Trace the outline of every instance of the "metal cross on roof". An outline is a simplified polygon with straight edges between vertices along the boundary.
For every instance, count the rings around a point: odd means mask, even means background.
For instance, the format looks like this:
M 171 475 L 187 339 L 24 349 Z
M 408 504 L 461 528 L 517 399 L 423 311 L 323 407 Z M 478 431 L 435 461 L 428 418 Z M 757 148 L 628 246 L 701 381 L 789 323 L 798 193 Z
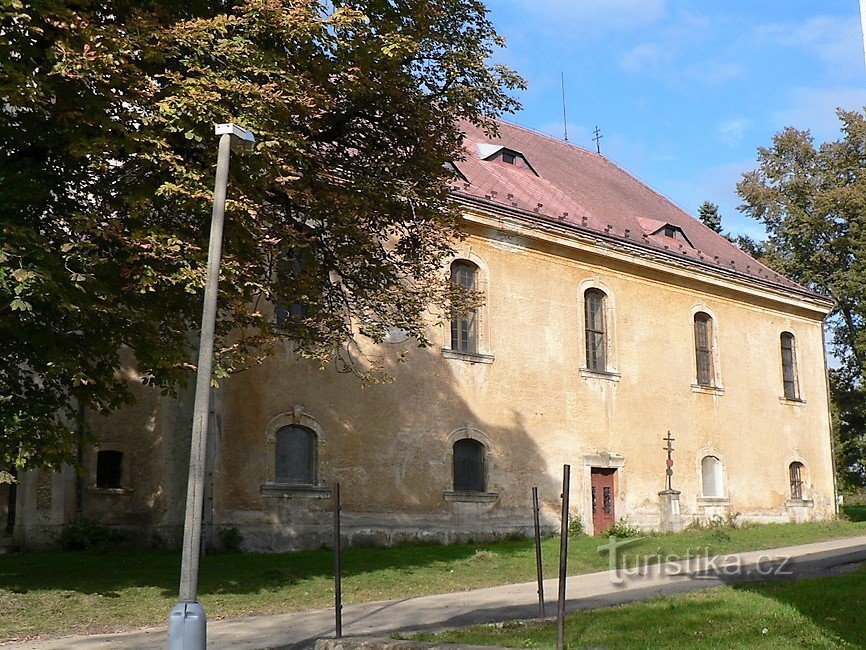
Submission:
M 600 140 L 603 136 L 600 131 L 597 125 L 593 131 L 594 135 L 593 140 L 595 141 L 597 149 L 597 153 L 601 154 L 600 153 Z
M 666 463 L 667 467 L 666 471 L 667 483 L 667 490 L 672 491 L 671 480 L 672 482 L 673 468 L 672 452 L 673 450 L 672 443 L 675 439 L 671 437 L 670 431 L 668 431 L 667 436 L 663 439 L 667 444 L 664 448 L 667 452 L 667 459 Z

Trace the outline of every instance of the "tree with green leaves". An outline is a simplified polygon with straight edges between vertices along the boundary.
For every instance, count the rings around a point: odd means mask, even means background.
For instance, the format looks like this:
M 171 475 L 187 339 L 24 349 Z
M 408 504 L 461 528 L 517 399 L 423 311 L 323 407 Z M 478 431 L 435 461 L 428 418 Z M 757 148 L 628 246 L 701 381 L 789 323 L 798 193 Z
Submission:
M 717 205 L 708 201 L 704 201 L 699 207 L 698 214 L 700 221 L 717 233 L 722 233 L 722 222 L 721 215 L 719 214 Z
M 173 391 L 194 369 L 188 339 L 200 316 L 216 146 L 213 124 L 234 121 L 256 133 L 256 151 L 232 160 L 220 288 L 216 375 L 221 378 L 262 358 L 280 340 L 291 339 L 299 354 L 368 373 L 372 367 L 359 355 L 359 339 L 381 340 L 389 327 L 404 328 L 424 346 L 427 310 L 446 312 L 453 290 L 440 267 L 459 231 L 459 216 L 449 199 L 449 162 L 463 156 L 460 119 L 494 129 L 493 117 L 518 107 L 510 92 L 524 84 L 513 71 L 486 61 L 502 42 L 477 0 L 342 0 L 132 1 L 11 0 L 0 8 L 0 383 L 0 468 L 54 465 L 71 460 L 84 432 L 84 411 L 109 412 L 131 401 L 130 378 Z M 305 305 L 275 327 L 271 305 Z
M 842 125 L 840 139 L 815 146 L 811 133 L 789 127 L 774 136 L 772 145 L 758 150 L 759 168 L 744 175 L 737 187 L 744 203 L 741 209 L 764 225 L 768 233 L 765 258 L 775 269 L 808 287 L 831 297 L 837 303 L 827 322 L 833 354 L 841 366 L 831 371 L 831 386 L 836 416 L 840 477 L 852 485 L 866 485 L 865 451 L 866 377 L 866 114 L 839 109 L 837 113 Z

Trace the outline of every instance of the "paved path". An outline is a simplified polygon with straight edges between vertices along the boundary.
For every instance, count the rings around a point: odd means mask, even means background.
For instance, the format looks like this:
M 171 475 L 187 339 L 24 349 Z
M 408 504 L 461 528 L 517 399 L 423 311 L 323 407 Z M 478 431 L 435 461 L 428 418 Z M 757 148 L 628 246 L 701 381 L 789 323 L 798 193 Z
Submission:
M 845 571 L 866 560 L 866 535 L 804 545 L 709 558 L 694 558 L 674 563 L 651 565 L 639 573 L 606 571 L 569 577 L 567 584 L 567 610 L 591 609 L 635 601 L 661 594 L 680 593 L 729 583 L 777 578 L 798 578 L 828 575 Z M 462 626 L 477 623 L 536 617 L 538 613 L 536 583 L 530 582 L 455 593 L 345 606 L 343 613 L 343 635 L 385 635 L 390 632 Z M 208 625 L 208 647 L 254 650 L 273 648 L 295 649 L 312 648 L 315 639 L 333 635 L 333 609 L 214 621 Z M 75 650 L 164 649 L 166 645 L 165 627 L 127 633 L 62 637 L 46 641 L 3 644 L 4 649 Z M 548 616 L 555 614 L 556 580 L 546 580 L 544 586 Z

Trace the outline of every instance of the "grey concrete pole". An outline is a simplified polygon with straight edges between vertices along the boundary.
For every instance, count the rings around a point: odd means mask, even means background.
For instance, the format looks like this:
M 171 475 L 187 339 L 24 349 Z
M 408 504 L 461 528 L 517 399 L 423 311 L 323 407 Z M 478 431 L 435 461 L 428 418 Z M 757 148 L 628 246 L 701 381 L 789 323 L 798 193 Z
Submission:
M 185 516 L 179 596 L 179 602 L 170 612 L 168 624 L 168 646 L 170 650 L 204 650 L 206 646 L 206 617 L 197 600 L 207 441 L 217 301 L 226 196 L 232 137 L 228 132 L 220 136 L 215 185 L 200 338 L 191 441 L 190 460 Z
M 197 596 L 207 436 L 217 301 L 225 204 L 231 148 L 231 135 L 223 134 L 220 138 L 215 185 L 204 300 L 197 371 L 190 458 L 190 468 L 187 493 L 180 587 L 180 600 L 184 602 L 194 602 Z

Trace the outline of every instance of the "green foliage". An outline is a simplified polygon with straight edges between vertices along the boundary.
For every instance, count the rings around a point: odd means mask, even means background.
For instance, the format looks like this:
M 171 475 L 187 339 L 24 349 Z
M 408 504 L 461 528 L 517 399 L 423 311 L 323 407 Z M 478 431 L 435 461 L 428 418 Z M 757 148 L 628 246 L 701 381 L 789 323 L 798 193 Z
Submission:
M 452 288 L 440 269 L 459 231 L 457 209 L 447 200 L 452 176 L 445 163 L 463 155 L 460 119 L 493 128 L 491 118 L 519 106 L 508 94 L 524 82 L 508 68 L 485 63 L 502 42 L 477 0 L 411 0 L 407 2 L 296 0 L 253 0 L 133 3 L 123 0 L 95 3 L 66 0 L 23 0 L 0 5 L 0 245 L 0 467 L 50 465 L 70 460 L 86 422 L 77 406 L 108 413 L 133 399 L 128 380 L 154 384 L 169 394 L 191 374 L 188 333 L 197 328 L 200 316 L 216 147 L 213 124 L 234 121 L 256 133 L 256 151 L 232 159 L 220 285 L 216 377 L 224 377 L 262 359 L 278 343 L 288 337 L 300 354 L 362 374 L 376 374 L 375 360 L 362 358 L 365 340 L 381 340 L 389 326 L 403 328 L 425 346 L 425 311 L 446 315 Z M 273 304 L 304 304 L 304 315 L 273 327 Z M 134 363 L 136 373 L 118 371 Z
M 77 550 L 98 553 L 107 553 L 113 551 L 126 544 L 128 537 L 121 532 L 89 519 L 82 519 L 81 521 L 64 529 L 60 538 L 60 546 L 66 550 Z
M 221 549 L 228 552 L 240 552 L 243 540 L 243 535 L 237 527 L 231 527 L 229 528 L 224 528 L 219 531 Z
M 617 522 L 612 525 L 609 529 L 603 532 L 603 535 L 610 536 L 614 536 L 618 538 L 634 538 L 644 536 L 644 533 L 637 527 L 629 524 L 624 518 L 620 518 Z
M 864 459 L 866 422 L 866 281 L 866 114 L 838 109 L 837 114 L 842 123 L 842 138 L 816 146 L 810 133 L 789 127 L 774 136 L 772 146 L 758 149 L 758 169 L 744 175 L 737 188 L 744 202 L 741 210 L 763 224 L 769 235 L 766 245 L 766 261 L 779 271 L 808 287 L 831 297 L 837 303 L 827 322 L 832 349 L 841 366 L 831 371 L 831 391 L 834 404 L 834 423 L 837 441 L 837 464 L 842 484 L 866 486 L 866 466 Z
M 698 214 L 700 221 L 717 233 L 722 233 L 722 218 L 718 211 L 718 206 L 715 204 L 705 200 L 699 207 Z
M 581 517 L 577 516 L 570 519 L 568 526 L 568 537 L 577 537 L 585 534 L 585 528 Z

